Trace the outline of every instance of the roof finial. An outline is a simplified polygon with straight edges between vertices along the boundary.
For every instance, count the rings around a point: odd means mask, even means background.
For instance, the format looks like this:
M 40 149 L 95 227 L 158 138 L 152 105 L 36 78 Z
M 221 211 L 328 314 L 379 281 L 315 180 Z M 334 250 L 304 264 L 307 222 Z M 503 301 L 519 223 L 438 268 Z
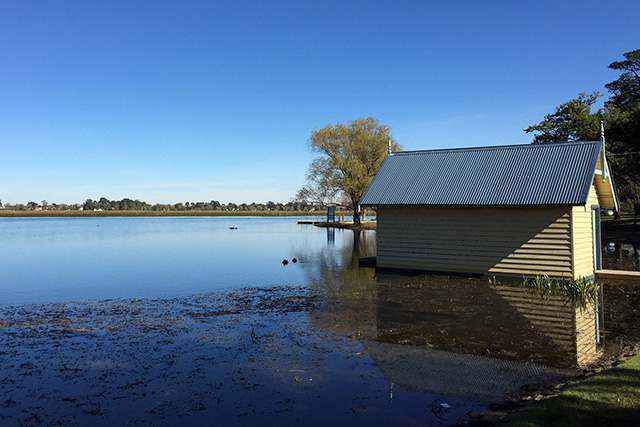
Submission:
M 602 179 L 602 183 L 606 182 L 606 164 L 605 145 L 604 124 L 603 120 L 600 123 L 601 132 L 600 139 L 602 145 L 601 152 L 601 159 L 600 164 L 601 162 Z
M 388 155 L 391 155 L 391 140 L 389 137 L 388 142 L 388 149 L 387 151 Z

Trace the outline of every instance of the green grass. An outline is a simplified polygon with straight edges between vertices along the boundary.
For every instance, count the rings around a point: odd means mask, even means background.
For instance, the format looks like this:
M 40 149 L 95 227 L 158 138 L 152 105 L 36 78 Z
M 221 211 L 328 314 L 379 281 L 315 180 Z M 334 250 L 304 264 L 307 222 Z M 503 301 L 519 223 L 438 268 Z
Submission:
M 8 211 L 4 210 L 0 212 L 0 217 L 149 217 L 172 216 L 271 216 L 326 216 L 326 212 L 303 212 L 281 211 L 256 211 L 252 212 L 248 211 L 77 211 L 73 210 L 65 211 Z
M 630 360 L 612 369 L 590 378 L 554 397 L 547 399 L 515 416 L 509 423 L 510 426 L 524 426 L 528 427 L 543 426 L 640 426 L 640 354 Z
M 633 214 L 622 214 L 619 220 L 615 220 L 613 216 L 602 216 L 601 219 L 603 226 L 605 225 L 614 227 L 617 226 L 632 225 L 634 216 Z

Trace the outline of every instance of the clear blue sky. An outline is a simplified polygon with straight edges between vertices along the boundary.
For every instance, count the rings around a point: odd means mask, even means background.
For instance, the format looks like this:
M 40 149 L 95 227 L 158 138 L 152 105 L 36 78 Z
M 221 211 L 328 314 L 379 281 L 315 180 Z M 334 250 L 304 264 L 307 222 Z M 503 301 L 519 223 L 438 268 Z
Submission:
M 640 1 L 385 1 L 101 1 L 4 1 L 0 2 L 0 199 L 6 203 L 40 202 L 73 203 L 104 197 L 117 200 L 127 197 L 157 203 L 218 200 L 223 203 L 289 201 L 301 186 L 311 157 L 307 144 L 312 129 L 371 115 L 392 128 L 395 140 L 407 150 L 526 143 L 533 138 L 521 129 L 538 122 L 558 105 L 584 92 L 600 91 L 619 75 L 606 67 L 625 53 L 640 48 Z

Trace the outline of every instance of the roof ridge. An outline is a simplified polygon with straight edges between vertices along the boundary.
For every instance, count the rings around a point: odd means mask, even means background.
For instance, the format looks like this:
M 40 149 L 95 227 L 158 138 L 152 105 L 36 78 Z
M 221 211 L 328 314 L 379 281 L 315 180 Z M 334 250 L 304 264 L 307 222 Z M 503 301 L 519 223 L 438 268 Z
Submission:
M 506 149 L 514 149 L 521 148 L 534 149 L 546 147 L 570 146 L 592 144 L 597 144 L 601 141 L 566 141 L 568 142 L 552 143 L 547 143 L 535 144 L 531 143 L 527 144 L 519 144 L 501 145 L 489 146 L 471 147 L 449 148 L 445 148 L 425 150 L 412 150 L 392 152 L 393 155 L 414 154 L 439 152 L 464 151 L 487 151 L 499 149 L 499 150 Z

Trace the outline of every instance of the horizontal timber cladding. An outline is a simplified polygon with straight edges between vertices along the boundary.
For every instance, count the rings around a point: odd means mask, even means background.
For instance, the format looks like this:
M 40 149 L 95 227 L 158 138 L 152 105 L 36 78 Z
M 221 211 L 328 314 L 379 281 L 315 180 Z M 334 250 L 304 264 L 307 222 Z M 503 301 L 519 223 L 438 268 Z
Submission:
M 592 214 L 591 205 L 598 205 L 598 198 L 594 185 L 592 185 L 587 204 L 586 206 L 576 206 L 572 207 L 571 215 L 572 219 L 572 227 L 571 231 L 573 243 L 573 255 L 574 253 L 573 264 L 574 268 L 573 273 L 574 278 L 587 277 L 594 275 L 593 229 L 592 226 Z
M 529 321 L 533 330 L 546 336 L 562 349 L 564 353 L 572 355 L 576 364 L 581 367 L 585 366 L 593 362 L 598 356 L 596 330 L 596 316 L 594 306 L 590 305 L 582 309 L 556 295 L 547 296 L 543 298 L 531 296 L 529 292 L 523 289 L 497 285 L 494 289 Z
M 545 274 L 552 276 L 571 278 L 573 274 L 571 248 L 571 207 L 505 207 L 495 208 L 473 207 L 388 207 L 380 206 L 377 213 L 377 267 L 474 274 L 503 275 L 515 276 Z

